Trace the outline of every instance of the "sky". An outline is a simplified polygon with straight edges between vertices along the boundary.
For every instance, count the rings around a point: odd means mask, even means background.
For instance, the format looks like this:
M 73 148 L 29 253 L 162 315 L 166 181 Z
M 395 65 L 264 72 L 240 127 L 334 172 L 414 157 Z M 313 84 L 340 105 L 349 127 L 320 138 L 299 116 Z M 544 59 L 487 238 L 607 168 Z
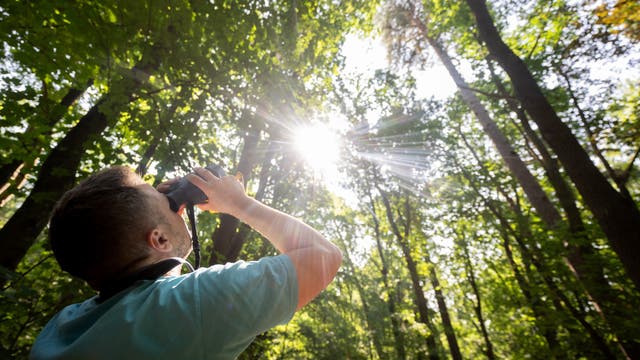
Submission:
M 374 38 L 362 39 L 355 35 L 348 35 L 342 49 L 342 53 L 345 57 L 345 72 L 357 74 L 373 74 L 376 70 L 387 68 L 389 64 L 387 57 L 386 50 L 380 38 Z M 417 70 L 413 69 L 412 72 L 417 81 L 417 94 L 423 98 L 434 97 L 438 99 L 444 99 L 450 97 L 456 90 L 455 84 L 451 79 L 445 68 L 441 64 L 436 65 L 424 70 Z

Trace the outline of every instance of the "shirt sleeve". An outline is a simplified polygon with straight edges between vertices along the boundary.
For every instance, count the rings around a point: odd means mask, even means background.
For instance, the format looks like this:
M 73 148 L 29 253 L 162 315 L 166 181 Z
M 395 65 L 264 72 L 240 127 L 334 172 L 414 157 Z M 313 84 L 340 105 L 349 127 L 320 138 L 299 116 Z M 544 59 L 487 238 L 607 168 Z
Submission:
M 197 271 L 202 328 L 205 337 L 216 344 L 216 348 L 222 346 L 228 350 L 235 349 L 243 349 L 259 334 L 279 324 L 283 324 L 289 321 L 295 313 L 298 300 L 298 287 L 295 269 L 288 255 L 280 255 L 249 262 L 240 261 L 216 266 Z M 208 329 L 215 329 L 216 334 L 209 334 L 216 338 L 212 340 L 207 334 Z

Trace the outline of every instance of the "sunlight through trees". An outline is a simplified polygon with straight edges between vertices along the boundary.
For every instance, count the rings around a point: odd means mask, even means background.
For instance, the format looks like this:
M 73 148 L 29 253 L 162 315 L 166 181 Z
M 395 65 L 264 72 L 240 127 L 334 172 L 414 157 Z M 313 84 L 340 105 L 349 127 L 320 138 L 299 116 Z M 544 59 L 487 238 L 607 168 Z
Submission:
M 240 359 L 549 359 L 640 359 L 640 171 L 640 58 L 638 1 L 443 0 L 245 1 L 105 1 L 4 1 L 0 6 L 0 231 L 0 358 L 26 358 L 34 340 L 50 316 L 70 304 L 93 296 L 92 289 L 59 269 L 46 238 L 50 209 L 65 191 L 96 170 L 115 164 L 131 166 L 151 184 L 188 173 L 194 166 L 221 163 L 231 175 L 241 171 L 250 196 L 307 221 L 342 249 L 344 261 L 335 282 L 287 324 L 264 333 L 241 355 Z M 230 215 L 198 213 L 198 225 L 205 266 L 277 253 L 259 234 Z

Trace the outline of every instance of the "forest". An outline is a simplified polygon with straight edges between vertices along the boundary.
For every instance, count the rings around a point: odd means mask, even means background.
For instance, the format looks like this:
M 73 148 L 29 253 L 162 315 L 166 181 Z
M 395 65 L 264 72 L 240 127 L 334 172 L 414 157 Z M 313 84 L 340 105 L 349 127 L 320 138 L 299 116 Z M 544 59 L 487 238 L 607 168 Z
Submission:
M 0 359 L 27 359 L 32 343 L 47 321 L 64 307 L 96 295 L 89 286 L 59 269 L 47 240 L 48 217 L 57 200 L 82 179 L 109 165 L 129 165 L 151 185 L 190 173 L 194 167 L 218 163 L 230 173 L 242 172 L 248 194 L 264 203 L 308 222 L 342 250 L 343 264 L 334 282 L 290 321 L 257 337 L 240 359 L 640 359 L 640 0 L 281 0 L 33 1 L 5 0 L 0 3 L 0 179 Z M 277 251 L 255 231 L 228 214 L 197 213 L 203 266 L 275 255 Z

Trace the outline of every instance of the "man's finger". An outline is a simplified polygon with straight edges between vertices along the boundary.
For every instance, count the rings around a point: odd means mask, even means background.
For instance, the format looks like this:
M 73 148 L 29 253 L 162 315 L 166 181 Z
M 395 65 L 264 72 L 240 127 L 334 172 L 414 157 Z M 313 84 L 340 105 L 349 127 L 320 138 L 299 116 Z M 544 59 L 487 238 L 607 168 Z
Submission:
M 219 180 L 219 178 L 211 172 L 208 170 L 204 168 L 196 167 L 198 168 L 195 168 L 196 173 L 206 180 L 209 181 Z
M 207 183 L 208 182 L 201 177 L 197 175 L 193 174 L 188 174 L 186 177 L 188 181 L 189 181 L 204 192 L 206 193 Z

